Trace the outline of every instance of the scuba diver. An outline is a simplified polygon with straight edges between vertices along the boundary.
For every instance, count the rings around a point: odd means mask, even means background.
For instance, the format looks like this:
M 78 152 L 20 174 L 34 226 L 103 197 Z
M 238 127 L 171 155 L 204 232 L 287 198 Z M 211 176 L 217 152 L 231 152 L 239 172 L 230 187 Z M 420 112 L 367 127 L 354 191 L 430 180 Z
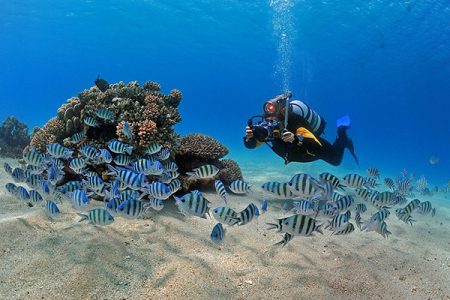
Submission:
M 350 120 L 348 116 L 344 116 L 337 121 L 337 138 L 333 144 L 320 137 L 324 131 L 326 123 L 324 119 L 317 113 L 304 103 L 298 100 L 289 101 L 292 96 L 291 92 L 287 92 L 267 101 L 263 106 L 263 116 L 254 116 L 248 120 L 244 141 L 244 145 L 251 150 L 265 142 L 274 152 L 285 160 L 285 164 L 292 162 L 309 162 L 321 159 L 331 164 L 336 166 L 340 164 L 342 160 L 345 148 L 349 150 L 358 165 L 359 163 L 355 153 L 352 141 L 347 135 L 347 130 L 350 126 Z M 254 123 L 254 118 L 261 118 L 261 121 Z M 286 107 L 288 107 L 288 112 L 286 115 Z

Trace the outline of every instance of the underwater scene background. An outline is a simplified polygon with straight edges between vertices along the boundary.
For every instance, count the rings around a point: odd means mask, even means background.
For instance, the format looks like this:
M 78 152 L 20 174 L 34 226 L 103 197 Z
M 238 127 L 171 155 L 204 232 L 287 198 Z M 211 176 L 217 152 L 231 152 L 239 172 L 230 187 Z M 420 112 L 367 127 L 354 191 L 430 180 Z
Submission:
M 4 206 L 0 214 L 1 249 L 0 296 L 5 299 L 65 298 L 92 299 L 221 298 L 243 299 L 346 298 L 450 298 L 450 244 L 448 240 L 450 213 L 450 103 L 450 1 L 314 1 L 302 0 L 238 1 L 158 1 L 154 0 L 70 1 L 0 1 L 0 121 L 13 116 L 28 125 L 29 131 L 48 122 L 66 100 L 87 89 L 86 98 L 97 96 L 94 81 L 100 76 L 111 84 L 136 81 L 142 86 L 150 80 L 161 84 L 161 94 L 170 98 L 174 89 L 181 91 L 182 99 L 177 108 L 182 119 L 173 127 L 182 137 L 196 132 L 210 136 L 228 148 L 225 158 L 238 162 L 244 180 L 253 187 L 246 196 L 234 195 L 223 178 L 229 194 L 228 205 L 239 211 L 246 210 L 252 201 L 262 211 L 262 199 L 269 199 L 267 211 L 249 224 L 240 219 L 241 226 L 225 227 L 225 237 L 220 246 L 209 238 L 216 220 L 182 216 L 178 211 L 179 200 L 169 202 L 162 211 L 156 210 L 159 203 L 150 203 L 154 210 L 143 220 L 116 219 L 111 226 L 103 227 L 78 223 L 80 216 L 65 202 L 59 221 L 47 218 L 43 212 L 19 203 L 3 186 L 17 179 L 2 168 L 0 199 Z M 266 224 L 288 215 L 283 201 L 261 191 L 265 182 L 288 182 L 296 173 L 307 173 L 317 178 L 326 171 L 342 179 L 348 174 L 368 175 L 368 167 L 380 170 L 380 191 L 385 190 L 383 178 L 413 178 L 414 196 L 404 193 L 409 203 L 414 198 L 431 202 L 435 211 L 413 216 L 414 225 L 392 211 L 388 223 L 389 232 L 367 233 L 356 229 L 352 235 L 314 233 L 314 237 L 291 237 L 267 230 Z M 359 166 L 346 149 L 341 166 L 332 166 L 322 161 L 286 164 L 266 146 L 248 150 L 243 143 L 247 121 L 252 116 L 262 114 L 265 101 L 290 90 L 294 99 L 304 101 L 327 121 L 323 137 L 332 143 L 336 137 L 336 120 L 345 115 L 351 116 L 349 133 L 359 160 Z M 225 205 L 213 186 L 200 192 L 212 203 L 211 208 Z M 23 135 L 11 141 L 15 152 L 30 143 L 15 120 L 14 130 L 21 130 Z M 19 168 L 20 160 L 1 157 L 1 162 Z M 363 218 L 366 222 L 382 205 L 371 207 Z M 89 203 L 89 208 L 102 207 L 102 201 Z M 283 248 L 272 245 L 287 237 Z M 354 188 L 349 193 L 357 199 Z M 396 189 L 401 190 L 401 179 Z

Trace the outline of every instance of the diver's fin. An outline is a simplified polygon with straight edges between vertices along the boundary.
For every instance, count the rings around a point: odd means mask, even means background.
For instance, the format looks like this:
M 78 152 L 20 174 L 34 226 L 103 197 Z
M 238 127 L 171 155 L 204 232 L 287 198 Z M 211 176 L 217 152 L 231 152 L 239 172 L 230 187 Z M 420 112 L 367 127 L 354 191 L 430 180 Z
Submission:
M 322 145 L 318 139 L 317 139 L 313 133 L 312 133 L 307 129 L 303 127 L 301 127 L 296 130 L 296 134 L 299 135 L 299 134 L 303 136 L 305 138 L 310 138 L 312 139 L 321 146 L 323 146 Z
M 338 128 L 342 126 L 347 127 L 345 128 L 350 128 L 351 120 L 350 122 L 350 117 L 347 115 L 344 116 L 340 118 L 336 121 L 336 124 Z
M 358 166 L 359 164 L 359 162 L 357 157 L 355 153 L 354 146 L 351 138 L 347 137 L 347 144 L 346 146 L 349 151 L 355 160 L 357 164 Z

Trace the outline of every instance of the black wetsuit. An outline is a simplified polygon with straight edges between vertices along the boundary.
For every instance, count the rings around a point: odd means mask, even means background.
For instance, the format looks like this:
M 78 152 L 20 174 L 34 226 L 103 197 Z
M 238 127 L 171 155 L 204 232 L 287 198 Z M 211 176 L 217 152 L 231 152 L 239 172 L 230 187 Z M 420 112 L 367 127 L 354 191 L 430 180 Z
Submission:
M 323 126 L 314 134 L 320 142 L 322 146 L 317 143 L 314 139 L 308 138 L 304 138 L 301 145 L 297 144 L 298 140 L 296 136 L 293 143 L 285 142 L 280 138 L 278 138 L 268 143 L 273 151 L 285 160 L 286 164 L 290 162 L 309 162 L 321 159 L 331 164 L 336 166 L 340 164 L 342 160 L 345 148 L 349 148 L 357 163 L 358 161 L 354 153 L 353 145 L 346 133 L 347 127 L 343 126 L 338 128 L 337 137 L 334 143 L 332 145 L 326 140 L 318 136 L 324 132 L 325 122 L 323 122 Z M 291 132 L 295 133 L 298 128 L 303 127 L 311 131 L 310 125 L 308 123 L 305 119 L 294 114 L 289 114 L 287 129 Z M 244 144 L 247 148 L 252 149 L 258 145 L 256 138 L 251 138 L 248 142 L 244 136 Z

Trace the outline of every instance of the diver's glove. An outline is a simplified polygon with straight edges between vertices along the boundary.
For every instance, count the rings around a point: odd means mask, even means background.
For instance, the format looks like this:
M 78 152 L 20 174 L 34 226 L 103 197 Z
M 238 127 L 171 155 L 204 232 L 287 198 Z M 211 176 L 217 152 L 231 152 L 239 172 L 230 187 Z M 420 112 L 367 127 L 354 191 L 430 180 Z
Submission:
M 281 138 L 284 142 L 293 143 L 295 139 L 295 137 L 294 133 L 291 132 L 287 130 L 283 132 Z
M 248 141 L 253 138 L 253 133 L 252 129 L 248 126 L 246 126 L 245 137 L 246 141 Z

